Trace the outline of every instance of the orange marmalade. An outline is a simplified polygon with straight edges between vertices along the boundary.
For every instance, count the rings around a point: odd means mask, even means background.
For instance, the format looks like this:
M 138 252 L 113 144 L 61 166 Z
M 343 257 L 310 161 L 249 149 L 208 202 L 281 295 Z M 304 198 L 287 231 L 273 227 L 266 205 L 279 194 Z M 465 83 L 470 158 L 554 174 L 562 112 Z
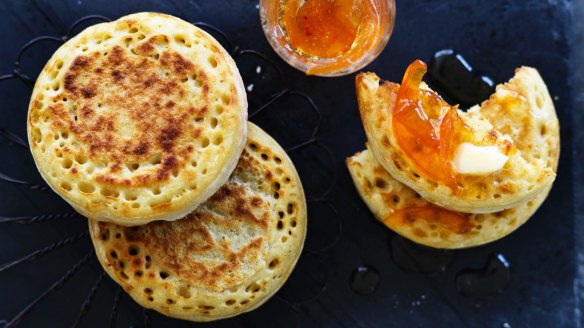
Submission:
M 439 225 L 457 234 L 463 234 L 469 232 L 473 227 L 468 218 L 463 214 L 433 206 L 422 206 L 418 207 L 410 207 L 397 210 L 389 215 L 384 220 L 384 224 L 391 228 L 396 228 L 405 225 L 412 225 L 415 220 L 424 220 L 431 224 Z
M 397 95 L 396 103 L 393 113 L 392 122 L 394 134 L 399 147 L 413 162 L 421 175 L 438 183 L 448 185 L 455 193 L 458 189 L 455 172 L 451 161 L 458 145 L 472 139 L 472 133 L 457 114 L 457 106 L 451 106 L 434 92 L 420 88 L 423 76 L 426 72 L 426 63 L 416 59 L 407 69 Z
M 392 28 L 395 13 L 394 8 L 394 0 L 260 0 L 262 19 L 264 31 L 273 48 L 290 64 L 310 74 L 330 76 L 347 74 L 362 67 L 374 59 L 381 51 L 386 43 Z

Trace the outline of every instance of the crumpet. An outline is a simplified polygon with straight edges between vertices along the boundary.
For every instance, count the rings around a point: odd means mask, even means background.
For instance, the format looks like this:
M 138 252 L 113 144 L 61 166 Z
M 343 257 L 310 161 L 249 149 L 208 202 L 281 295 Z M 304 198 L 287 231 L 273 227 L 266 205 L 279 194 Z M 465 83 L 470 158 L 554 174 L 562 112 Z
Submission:
M 549 189 L 544 190 L 533 199 L 524 202 L 512 208 L 493 213 L 477 214 L 470 214 L 447 211 L 428 202 L 412 189 L 392 177 L 379 163 L 370 150 L 366 149 L 346 159 L 346 163 L 358 193 L 371 211 L 375 218 L 397 233 L 417 243 L 431 247 L 449 249 L 465 248 L 481 245 L 501 238 L 511 233 L 528 220 L 541 205 L 549 193 Z M 550 158 L 551 163 L 557 166 L 557 156 Z
M 559 151 L 559 140 L 558 123 L 554 108 L 545 84 L 535 69 L 523 67 L 516 71 L 516 75 L 508 83 L 498 86 L 495 93 L 479 107 L 475 107 L 467 112 L 455 111 L 464 126 L 472 131 L 472 137 L 482 143 L 498 145 L 509 150 L 508 159 L 502 169 L 486 175 L 476 175 L 458 174 L 456 178 L 457 191 L 450 186 L 427 177 L 401 148 L 397 142 L 392 120 L 400 85 L 390 82 L 382 81 L 373 73 L 359 74 L 356 79 L 357 93 L 359 108 L 371 151 L 382 166 L 396 179 L 414 190 L 431 203 L 452 210 L 467 213 L 492 213 L 515 207 L 534 198 L 539 194 L 549 189 L 555 178 L 555 170 L 550 161 Z M 427 152 L 433 156 L 441 156 L 439 149 L 428 149 Z M 442 101 L 435 93 L 422 83 L 421 88 Z M 545 147 L 551 154 L 544 154 L 539 151 Z M 441 171 L 436 167 L 433 171 Z
M 134 300 L 143 306 L 169 316 L 194 321 L 209 321 L 233 316 L 256 308 L 272 296 L 285 283 L 301 253 L 307 229 L 306 202 L 302 186 L 293 164 L 285 152 L 272 138 L 259 128 L 250 123 L 247 145 L 235 170 L 225 185 L 207 201 L 180 220 L 170 222 L 158 221 L 141 226 L 127 227 L 105 222 L 89 221 L 91 236 L 98 259 L 110 277 L 124 288 Z
M 48 62 L 38 78 L 31 99 L 28 116 L 28 139 L 36 165 L 49 186 L 83 215 L 96 220 L 113 222 L 124 225 L 136 225 L 158 220 L 174 220 L 184 217 L 219 189 L 226 181 L 237 163 L 246 141 L 247 102 L 242 80 L 233 60 L 215 39 L 194 25 L 172 16 L 154 13 L 136 13 L 114 21 L 89 27 L 60 47 Z

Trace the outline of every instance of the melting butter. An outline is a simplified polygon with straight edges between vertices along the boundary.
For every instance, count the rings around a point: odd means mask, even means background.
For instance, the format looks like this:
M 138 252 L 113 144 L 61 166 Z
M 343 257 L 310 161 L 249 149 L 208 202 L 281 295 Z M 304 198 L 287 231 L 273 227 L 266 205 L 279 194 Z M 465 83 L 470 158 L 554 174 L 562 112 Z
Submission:
M 455 151 L 454 162 L 454 171 L 460 174 L 479 175 L 486 175 L 501 170 L 507 161 L 509 157 L 503 154 L 497 146 L 477 146 L 471 143 L 466 142 L 459 145 Z

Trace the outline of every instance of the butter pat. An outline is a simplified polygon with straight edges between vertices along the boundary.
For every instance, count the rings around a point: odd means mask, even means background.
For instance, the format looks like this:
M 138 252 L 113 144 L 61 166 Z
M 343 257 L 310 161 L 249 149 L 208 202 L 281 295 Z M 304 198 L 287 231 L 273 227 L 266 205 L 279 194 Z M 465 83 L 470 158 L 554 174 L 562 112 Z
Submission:
M 454 162 L 454 169 L 458 174 L 481 175 L 485 175 L 502 169 L 509 157 L 503 154 L 497 146 L 477 146 L 471 143 L 466 142 L 459 145 L 455 151 Z

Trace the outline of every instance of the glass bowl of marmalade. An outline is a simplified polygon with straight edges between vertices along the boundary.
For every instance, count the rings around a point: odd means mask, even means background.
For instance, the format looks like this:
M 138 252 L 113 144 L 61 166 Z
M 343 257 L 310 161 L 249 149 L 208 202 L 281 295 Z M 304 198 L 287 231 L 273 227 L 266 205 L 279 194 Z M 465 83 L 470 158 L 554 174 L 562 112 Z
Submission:
M 339 76 L 349 74 L 362 68 L 374 60 L 381 52 L 387 43 L 393 29 L 395 18 L 395 0 L 260 0 L 260 13 L 263 30 L 271 46 L 287 63 L 309 75 L 330 76 Z

